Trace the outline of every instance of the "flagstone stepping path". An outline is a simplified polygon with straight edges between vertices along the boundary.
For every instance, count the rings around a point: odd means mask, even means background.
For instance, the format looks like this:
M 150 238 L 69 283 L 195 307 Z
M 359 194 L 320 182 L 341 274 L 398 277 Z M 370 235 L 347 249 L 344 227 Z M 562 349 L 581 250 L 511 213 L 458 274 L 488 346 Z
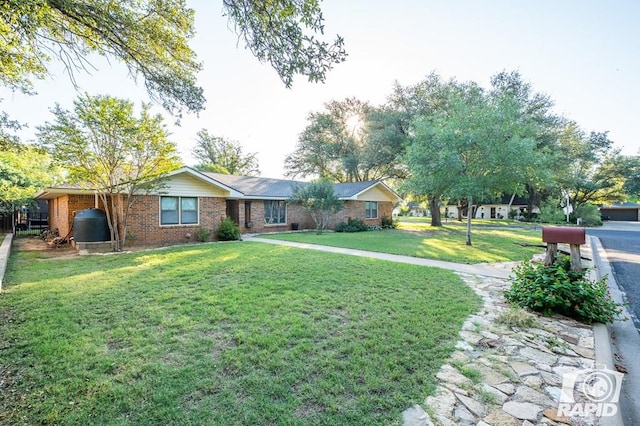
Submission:
M 594 336 L 592 327 L 564 317 L 548 318 L 529 313 L 532 324 L 519 326 L 517 321 L 503 322 L 510 307 L 504 300 L 503 293 L 510 285 L 507 279 L 482 277 L 475 275 L 459 273 L 463 280 L 483 298 L 484 305 L 480 312 L 468 318 L 462 327 L 456 349 L 437 374 L 438 384 L 436 391 L 421 404 L 407 409 L 403 414 L 404 426 L 459 425 L 589 425 L 600 425 L 598 418 L 559 415 L 558 410 L 563 374 L 570 372 L 593 367 L 595 357 L 594 348 Z M 514 265 L 505 264 L 509 268 Z

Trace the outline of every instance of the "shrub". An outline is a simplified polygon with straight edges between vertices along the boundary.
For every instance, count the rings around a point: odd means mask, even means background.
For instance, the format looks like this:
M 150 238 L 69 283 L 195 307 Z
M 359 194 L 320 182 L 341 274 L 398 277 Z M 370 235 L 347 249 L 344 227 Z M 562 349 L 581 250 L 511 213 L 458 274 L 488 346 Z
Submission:
M 590 281 L 587 276 L 588 271 L 576 272 L 571 270 L 569 257 L 561 257 L 551 266 L 545 266 L 541 263 L 526 261 L 514 269 L 514 275 L 511 279 L 512 285 L 510 289 L 504 293 L 506 300 L 523 308 L 527 308 L 548 315 L 556 313 L 571 317 L 588 324 L 595 322 L 610 323 L 622 314 L 621 305 L 613 301 L 610 296 L 604 279 L 597 281 Z
M 398 225 L 396 220 L 395 222 L 392 218 L 391 218 L 384 216 L 381 219 L 381 225 L 382 229 L 396 229 Z
M 361 232 L 366 231 L 370 228 L 365 224 L 363 220 L 356 218 L 350 218 L 347 223 L 343 222 L 336 224 L 334 231 L 338 232 Z
M 576 216 L 582 219 L 582 224 L 585 226 L 601 226 L 602 222 L 600 213 L 598 209 L 595 205 L 590 204 L 586 204 L 576 208 Z
M 541 213 L 540 214 L 541 221 L 545 223 L 557 224 L 566 223 L 566 215 L 563 210 L 559 207 L 557 202 L 552 200 L 548 200 L 541 203 L 540 208 Z
M 225 241 L 240 240 L 240 232 L 239 228 L 231 218 L 226 218 L 222 220 L 216 232 L 217 238 L 221 241 Z
M 203 227 L 199 227 L 194 231 L 196 241 L 201 242 L 206 242 L 210 239 L 212 232 Z

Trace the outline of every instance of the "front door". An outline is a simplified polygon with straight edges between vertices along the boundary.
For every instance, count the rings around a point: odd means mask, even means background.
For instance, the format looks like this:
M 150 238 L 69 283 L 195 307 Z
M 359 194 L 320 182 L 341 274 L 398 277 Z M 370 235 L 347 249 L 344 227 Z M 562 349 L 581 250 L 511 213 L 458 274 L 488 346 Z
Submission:
M 234 221 L 234 223 L 239 224 L 239 204 L 238 200 L 226 200 L 226 215 Z
M 490 210 L 490 217 L 491 219 L 495 219 L 496 217 L 496 209 L 495 207 L 491 207 Z

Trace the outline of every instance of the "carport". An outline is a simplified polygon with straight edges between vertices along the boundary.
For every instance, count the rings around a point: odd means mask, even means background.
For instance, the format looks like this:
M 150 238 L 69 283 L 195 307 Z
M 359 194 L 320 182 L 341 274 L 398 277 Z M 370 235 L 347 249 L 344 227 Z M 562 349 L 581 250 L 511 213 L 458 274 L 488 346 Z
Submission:
M 620 221 L 640 221 L 640 204 L 628 203 L 624 203 L 618 205 L 604 206 L 600 208 L 601 216 L 603 220 Z

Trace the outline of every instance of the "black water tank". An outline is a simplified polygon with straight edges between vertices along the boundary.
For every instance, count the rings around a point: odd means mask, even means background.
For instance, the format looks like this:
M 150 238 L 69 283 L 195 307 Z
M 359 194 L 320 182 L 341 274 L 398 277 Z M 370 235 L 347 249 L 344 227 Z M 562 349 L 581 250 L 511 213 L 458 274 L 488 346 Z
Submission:
M 105 212 L 103 210 L 95 208 L 88 209 L 77 211 L 74 217 L 73 228 L 74 240 L 77 242 L 95 242 L 110 241 L 111 239 L 107 220 Z

